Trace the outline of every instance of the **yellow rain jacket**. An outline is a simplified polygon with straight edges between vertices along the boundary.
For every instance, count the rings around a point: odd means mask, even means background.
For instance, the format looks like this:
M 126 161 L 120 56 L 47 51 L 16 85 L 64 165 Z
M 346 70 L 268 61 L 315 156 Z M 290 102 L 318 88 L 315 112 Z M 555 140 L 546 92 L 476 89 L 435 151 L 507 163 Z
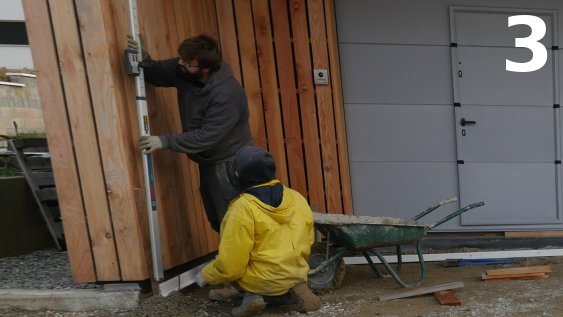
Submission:
M 286 294 L 294 285 L 307 280 L 308 266 L 308 259 L 314 237 L 312 212 L 305 198 L 297 192 L 284 186 L 282 202 L 277 208 L 264 203 L 254 196 L 246 193 L 241 195 L 232 201 L 222 222 L 221 229 L 221 237 L 218 254 L 215 260 L 203 268 L 202 274 L 206 282 L 210 284 L 218 284 L 236 282 L 246 291 L 262 295 L 276 296 Z M 279 183 L 277 179 L 258 186 L 269 186 Z

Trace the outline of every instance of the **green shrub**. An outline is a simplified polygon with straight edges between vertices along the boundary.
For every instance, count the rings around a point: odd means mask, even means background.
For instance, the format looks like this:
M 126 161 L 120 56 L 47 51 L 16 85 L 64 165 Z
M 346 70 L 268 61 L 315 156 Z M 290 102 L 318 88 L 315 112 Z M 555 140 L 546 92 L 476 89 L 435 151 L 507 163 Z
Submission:
M 11 167 L 4 168 L 0 167 L 0 177 L 9 177 L 21 175 L 21 174 L 18 169 Z

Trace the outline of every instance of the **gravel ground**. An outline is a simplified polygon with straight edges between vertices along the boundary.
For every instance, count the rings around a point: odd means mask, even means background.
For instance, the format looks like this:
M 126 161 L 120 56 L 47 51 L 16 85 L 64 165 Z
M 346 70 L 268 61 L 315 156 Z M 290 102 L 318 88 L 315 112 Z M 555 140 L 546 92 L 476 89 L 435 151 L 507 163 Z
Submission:
M 23 256 L 0 258 L 0 289 L 10 289 L 14 288 L 25 289 L 60 289 L 83 288 L 95 288 L 100 286 L 93 284 L 73 284 L 69 260 L 67 252 L 61 252 L 51 249 L 37 251 Z
M 460 281 L 466 285 L 455 292 L 462 302 L 461 306 L 440 306 L 432 295 L 427 295 L 383 302 L 378 300 L 379 296 L 403 291 L 392 278 L 377 279 L 368 265 L 347 265 L 344 280 L 341 287 L 321 297 L 323 304 L 320 310 L 307 314 L 296 312 L 293 306 L 268 307 L 260 316 L 265 317 L 283 316 L 316 317 L 348 316 L 423 317 L 563 317 L 561 306 L 563 299 L 563 257 L 519 259 L 511 265 L 481 266 L 444 268 L 439 266 L 437 262 L 426 263 L 427 277 L 424 287 Z M 176 292 L 165 298 L 145 295 L 138 308 L 132 311 L 103 310 L 88 312 L 58 312 L 48 311 L 30 312 L 0 309 L 0 316 L 21 317 L 25 316 L 76 317 L 96 316 L 189 317 L 229 316 L 231 308 L 239 303 L 224 303 L 210 302 L 207 298 L 208 289 L 201 289 L 194 285 L 180 292 Z M 20 257 L 0 259 L 0 288 L 38 288 L 49 289 L 95 287 L 95 285 L 73 285 L 70 280 L 70 271 L 66 253 L 52 250 L 47 250 Z M 533 265 L 550 265 L 553 271 L 547 279 L 526 281 L 498 281 L 486 282 L 481 280 L 481 274 L 488 269 L 507 267 L 530 266 Z M 405 264 L 400 276 L 406 281 L 415 281 L 419 275 L 418 264 Z
M 0 289 L 71 289 L 100 288 L 103 287 L 95 284 L 73 284 L 67 252 L 60 252 L 53 249 L 37 251 L 23 256 L 0 258 Z M 139 308 L 133 311 L 105 310 L 86 312 L 58 312 L 52 311 L 30 312 L 4 309 L 0 311 L 0 316 L 16 316 L 20 317 L 27 316 L 79 317 L 94 316 L 148 316 L 160 317 L 173 316 L 195 317 L 216 316 L 230 316 L 230 311 L 235 304 L 211 302 L 206 297 L 207 291 L 194 286 L 180 292 L 176 292 L 165 298 L 158 296 L 144 298 L 141 302 Z M 342 303 L 324 303 L 320 310 L 308 315 L 293 311 L 292 306 L 273 308 L 274 316 L 308 316 L 315 317 L 338 316 L 353 316 L 354 309 L 344 308 Z

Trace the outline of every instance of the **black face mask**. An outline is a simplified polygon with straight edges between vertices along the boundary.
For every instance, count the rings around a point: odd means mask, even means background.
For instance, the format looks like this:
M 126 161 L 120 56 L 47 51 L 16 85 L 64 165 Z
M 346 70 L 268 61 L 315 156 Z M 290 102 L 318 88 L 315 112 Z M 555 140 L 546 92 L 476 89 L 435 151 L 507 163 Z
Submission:
M 201 84 L 200 79 L 203 78 L 203 73 L 201 69 L 194 73 L 192 73 L 188 72 L 185 68 L 178 64 L 176 67 L 176 76 L 182 80 L 187 81 L 192 83 Z

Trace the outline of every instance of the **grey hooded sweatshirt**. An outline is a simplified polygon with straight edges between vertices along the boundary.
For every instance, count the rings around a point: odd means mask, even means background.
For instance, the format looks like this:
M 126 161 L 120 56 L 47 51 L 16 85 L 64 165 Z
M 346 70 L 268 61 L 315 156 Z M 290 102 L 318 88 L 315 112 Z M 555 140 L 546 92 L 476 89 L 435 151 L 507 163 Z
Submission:
M 248 122 L 249 114 L 247 99 L 240 83 L 235 79 L 229 66 L 223 63 L 220 69 L 212 73 L 205 84 L 198 85 L 180 78 L 177 74 L 178 57 L 169 60 L 157 61 L 149 60 L 144 66 L 145 77 L 147 82 L 158 87 L 177 87 L 177 95 L 182 128 L 182 133 L 161 135 L 161 140 L 164 148 L 187 154 L 194 161 L 202 165 L 211 164 L 234 157 L 238 150 L 252 143 L 252 139 Z

